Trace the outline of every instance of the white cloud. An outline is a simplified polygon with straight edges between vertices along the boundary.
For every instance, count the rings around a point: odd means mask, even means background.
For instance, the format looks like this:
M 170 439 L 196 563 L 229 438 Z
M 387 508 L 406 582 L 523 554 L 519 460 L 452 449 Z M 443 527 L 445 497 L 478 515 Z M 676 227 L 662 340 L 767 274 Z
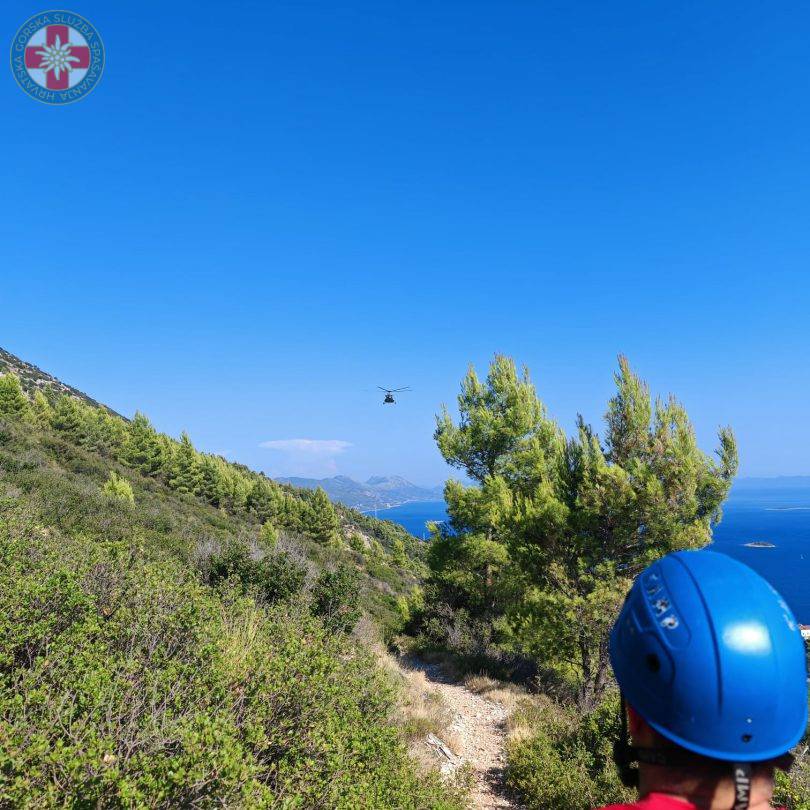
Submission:
M 260 447 L 288 452 L 301 453 L 312 455 L 337 455 L 353 445 L 349 442 L 338 440 L 292 439 L 266 441 L 259 444 Z
M 331 475 L 337 473 L 336 457 L 352 446 L 350 442 L 333 439 L 327 440 L 298 438 L 263 441 L 258 447 L 274 451 L 280 456 L 275 475 L 322 476 Z

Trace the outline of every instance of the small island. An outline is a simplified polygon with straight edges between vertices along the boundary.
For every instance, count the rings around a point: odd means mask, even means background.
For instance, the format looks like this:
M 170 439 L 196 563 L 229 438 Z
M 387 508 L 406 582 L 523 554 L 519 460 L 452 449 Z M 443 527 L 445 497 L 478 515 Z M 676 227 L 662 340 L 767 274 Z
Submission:
M 767 541 L 752 541 L 744 544 L 745 547 L 756 548 L 776 548 L 775 544 L 771 543 Z

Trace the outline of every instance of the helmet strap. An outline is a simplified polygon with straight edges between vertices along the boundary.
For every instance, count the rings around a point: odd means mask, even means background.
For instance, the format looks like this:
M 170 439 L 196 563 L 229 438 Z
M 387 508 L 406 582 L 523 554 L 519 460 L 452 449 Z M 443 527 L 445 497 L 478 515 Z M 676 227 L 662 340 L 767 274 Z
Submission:
M 639 770 L 631 765 L 638 761 L 634 749 L 630 746 L 627 719 L 627 708 L 624 693 L 620 691 L 620 737 L 613 745 L 613 757 L 621 781 L 626 787 L 637 788 L 639 784 Z
M 751 784 L 752 764 L 748 762 L 733 764 L 733 774 L 735 790 L 735 803 L 732 810 L 748 810 L 751 793 Z

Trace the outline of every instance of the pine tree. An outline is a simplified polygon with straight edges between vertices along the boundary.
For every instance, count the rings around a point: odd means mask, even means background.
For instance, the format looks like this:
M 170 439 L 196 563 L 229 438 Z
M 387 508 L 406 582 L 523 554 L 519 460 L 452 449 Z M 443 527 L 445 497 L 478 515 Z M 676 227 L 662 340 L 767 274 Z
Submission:
M 276 519 L 281 511 L 283 496 L 279 487 L 272 482 L 262 477 L 258 477 L 253 481 L 247 501 L 247 508 L 252 512 L 263 522 Z
M 306 504 L 299 498 L 286 492 L 281 499 L 277 520 L 279 525 L 293 532 L 301 532 L 305 530 L 305 522 L 304 518 L 307 510 Z
M 180 442 L 176 446 L 168 481 L 169 485 L 178 492 L 197 495 L 201 491 L 203 475 L 199 454 L 195 450 L 187 433 L 183 431 Z
M 104 408 L 96 408 L 93 430 L 95 438 L 95 443 L 99 452 L 111 458 L 119 458 L 125 445 L 127 437 L 126 423 L 120 418 L 109 413 Z
M 217 459 L 220 469 L 218 498 L 220 507 L 231 512 L 237 512 L 245 509 L 252 486 L 247 476 L 233 466 L 222 459 Z
M 54 428 L 67 436 L 76 443 L 83 446 L 87 444 L 88 436 L 88 428 L 85 416 L 77 399 L 67 394 L 60 395 L 55 403 L 52 424 Z
M 16 419 L 26 419 L 32 416 L 28 400 L 23 391 L 18 377 L 10 372 L 0 376 L 0 417 L 8 417 Z
M 201 456 L 200 465 L 200 473 L 199 494 L 205 501 L 214 506 L 219 506 L 222 492 L 221 477 L 221 466 L 216 457 L 206 454 Z
M 304 531 L 318 542 L 324 545 L 334 545 L 338 540 L 338 533 L 339 523 L 334 507 L 323 489 L 318 487 L 311 498 L 304 514 Z
M 34 395 L 32 406 L 32 412 L 35 424 L 42 429 L 51 427 L 54 414 L 53 408 L 45 395 L 38 389 Z
M 123 457 L 126 464 L 147 476 L 156 476 L 163 470 L 165 461 L 165 453 L 157 434 L 147 417 L 140 412 L 136 412 L 135 416 L 128 426 L 128 434 L 126 443 L 123 450 Z
M 156 433 L 158 445 L 158 454 L 160 461 L 160 468 L 156 476 L 168 485 L 169 479 L 172 472 L 175 458 L 179 444 L 178 442 L 165 434 L 161 433 Z
M 438 530 L 430 546 L 427 609 L 437 627 L 447 620 L 441 610 L 454 610 L 484 647 L 500 633 L 504 644 L 551 667 L 574 688 L 581 708 L 593 708 L 608 684 L 607 634 L 632 578 L 657 557 L 674 550 L 707 545 L 737 467 L 736 443 L 730 429 L 720 429 L 716 461 L 701 451 L 686 412 L 675 399 L 653 403 L 646 385 L 632 372 L 625 358 L 620 357 L 615 396 L 609 401 L 604 443 L 580 417 L 575 435 L 570 440 L 546 414 L 526 371 L 521 377 L 510 359 L 496 356 L 484 383 L 470 369 L 458 399 L 460 419 L 456 425 L 446 410 L 437 419 L 436 441 L 447 463 L 466 471 L 474 486 L 450 480 L 444 489 L 453 532 Z

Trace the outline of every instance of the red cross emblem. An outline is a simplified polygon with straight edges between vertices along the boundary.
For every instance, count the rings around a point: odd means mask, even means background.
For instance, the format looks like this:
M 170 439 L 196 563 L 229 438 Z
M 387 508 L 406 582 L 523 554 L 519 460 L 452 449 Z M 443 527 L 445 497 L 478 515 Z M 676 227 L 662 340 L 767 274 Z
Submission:
M 40 69 L 45 71 L 45 86 L 50 90 L 64 90 L 70 88 L 70 74 L 72 70 L 87 69 L 90 65 L 90 49 L 87 45 L 70 43 L 70 34 L 84 42 L 84 38 L 68 25 L 55 24 L 46 26 L 46 40 L 44 44 L 25 47 L 25 67 L 29 69 Z

